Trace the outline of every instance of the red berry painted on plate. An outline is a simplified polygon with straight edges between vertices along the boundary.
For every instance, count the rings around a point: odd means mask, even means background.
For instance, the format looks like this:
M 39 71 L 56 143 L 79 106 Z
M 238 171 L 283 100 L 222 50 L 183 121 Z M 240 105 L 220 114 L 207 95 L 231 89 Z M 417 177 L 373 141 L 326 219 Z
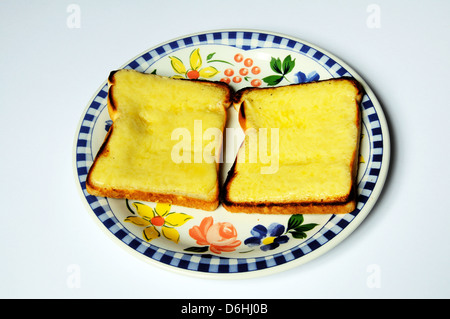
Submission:
M 233 76 L 233 82 L 236 83 L 240 83 L 242 80 L 243 79 L 239 76 L 235 76 L 234 78 Z
M 243 55 L 239 53 L 234 56 L 234 60 L 237 62 L 242 62 L 243 60 Z
M 244 65 L 247 67 L 251 67 L 253 64 L 253 60 L 250 58 L 248 58 L 244 60 Z
M 199 77 L 199 72 L 196 70 L 191 70 L 187 72 L 187 77 L 190 79 L 198 79 Z
M 257 73 L 258 75 L 261 71 L 260 67 L 256 66 L 254 66 L 251 70 L 252 73 L 256 75 Z
M 224 82 L 228 84 L 231 82 L 230 78 L 226 77 L 224 79 L 223 77 L 220 81 Z
M 234 75 L 234 70 L 230 68 L 229 68 L 225 70 L 224 73 L 226 76 L 230 76 Z
M 257 87 L 261 85 L 262 83 L 262 81 L 258 79 L 255 79 L 251 81 L 251 85 L 255 87 Z
M 249 72 L 247 68 L 242 68 L 239 70 L 239 74 L 243 76 L 246 76 Z

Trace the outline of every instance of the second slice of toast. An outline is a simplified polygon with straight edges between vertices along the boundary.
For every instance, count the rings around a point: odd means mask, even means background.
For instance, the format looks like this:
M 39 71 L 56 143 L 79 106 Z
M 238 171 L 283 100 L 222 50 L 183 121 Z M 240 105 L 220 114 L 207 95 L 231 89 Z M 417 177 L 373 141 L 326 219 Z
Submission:
M 229 172 L 223 190 L 223 207 L 232 212 L 279 214 L 337 214 L 352 212 L 356 206 L 356 181 L 358 162 L 360 131 L 360 117 L 359 106 L 362 96 L 362 91 L 358 82 L 350 77 L 272 88 L 246 88 L 236 93 L 234 104 L 239 113 L 239 121 L 246 135 L 233 167 Z M 252 150 L 251 141 L 257 141 Z M 267 163 L 269 158 L 273 163 Z
M 223 140 L 206 141 L 201 137 L 209 129 L 222 132 L 226 122 L 226 110 L 230 104 L 230 88 L 225 84 L 216 82 L 175 79 L 125 69 L 112 72 L 109 77 L 108 110 L 113 123 L 89 171 L 85 186 L 89 193 L 98 196 L 160 202 L 206 210 L 215 210 L 219 204 L 218 166 L 217 155 Z M 207 144 L 210 148 L 209 153 L 204 150 Z M 183 138 L 186 145 L 180 147 Z M 182 133 L 173 135 L 178 131 Z

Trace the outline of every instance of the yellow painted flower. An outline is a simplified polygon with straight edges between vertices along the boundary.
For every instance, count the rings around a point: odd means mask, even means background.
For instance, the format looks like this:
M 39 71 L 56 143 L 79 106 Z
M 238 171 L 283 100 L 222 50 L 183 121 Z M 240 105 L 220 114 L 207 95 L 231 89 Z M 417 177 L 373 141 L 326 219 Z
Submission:
M 136 209 L 138 216 L 129 216 L 123 221 L 133 223 L 133 224 L 144 228 L 143 233 L 145 240 L 150 241 L 161 236 L 161 233 L 166 238 L 178 244 L 180 236 L 179 233 L 175 228 L 184 224 L 189 220 L 193 218 L 192 216 L 182 213 L 170 212 L 171 204 L 157 203 L 155 209 L 141 203 L 136 202 L 132 204 Z
M 200 53 L 199 48 L 193 50 L 190 55 L 189 62 L 190 69 L 187 69 L 183 63 L 179 58 L 172 56 L 169 57 L 173 69 L 178 75 L 172 76 L 175 78 L 186 78 L 190 79 L 207 78 L 211 78 L 220 72 L 214 67 L 210 66 L 202 67 L 203 62 Z
M 175 57 L 170 57 L 171 63 L 171 65 L 175 72 L 181 74 L 185 74 L 187 70 L 186 69 L 183 63 L 179 58 Z
M 195 49 L 195 50 L 191 52 L 190 58 L 189 63 L 190 61 L 190 66 L 192 70 L 196 70 L 200 68 L 202 64 L 202 60 L 199 51 L 199 49 Z

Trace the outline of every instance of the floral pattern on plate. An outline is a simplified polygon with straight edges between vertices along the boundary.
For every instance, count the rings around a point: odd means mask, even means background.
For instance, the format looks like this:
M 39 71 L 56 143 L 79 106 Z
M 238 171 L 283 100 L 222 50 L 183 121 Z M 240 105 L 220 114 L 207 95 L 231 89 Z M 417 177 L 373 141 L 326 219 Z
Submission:
M 177 243 L 179 242 L 180 236 L 176 227 L 180 227 L 193 217 L 184 213 L 170 212 L 171 206 L 170 204 L 157 203 L 155 209 L 149 206 L 139 202 L 134 202 L 133 205 L 137 212 L 137 216 L 130 207 L 126 199 L 128 209 L 134 214 L 124 219 L 124 222 L 129 222 L 135 225 L 143 228 L 143 238 L 148 242 L 163 235 L 167 239 Z
M 259 224 L 253 227 L 251 231 L 252 237 L 247 238 L 243 243 L 250 247 L 259 247 L 262 251 L 266 251 L 276 249 L 282 244 L 289 242 L 289 233 L 295 239 L 304 239 L 308 236 L 306 232 L 311 230 L 319 225 L 316 223 L 303 224 L 304 218 L 302 214 L 297 214 L 291 216 L 286 227 L 278 223 L 271 223 L 267 228 L 264 226 Z
M 195 247 L 186 248 L 185 251 L 198 252 L 204 252 L 209 251 L 213 253 L 220 254 L 223 252 L 234 252 L 237 246 L 241 245 L 241 241 L 237 239 L 238 235 L 234 226 L 229 222 L 220 222 L 214 223 L 213 217 L 210 216 L 203 219 L 200 224 L 189 229 L 189 234 L 194 240 L 195 238 L 197 244 L 203 247 Z

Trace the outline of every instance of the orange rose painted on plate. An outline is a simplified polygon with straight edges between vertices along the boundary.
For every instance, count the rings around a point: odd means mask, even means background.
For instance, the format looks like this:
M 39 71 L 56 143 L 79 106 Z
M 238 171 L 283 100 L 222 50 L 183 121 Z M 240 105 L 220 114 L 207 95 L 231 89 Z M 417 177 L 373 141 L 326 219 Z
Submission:
M 197 244 L 203 247 L 193 247 L 185 249 L 186 251 L 203 252 L 209 250 L 214 253 L 219 254 L 223 252 L 230 252 L 235 251 L 236 247 L 240 245 L 241 241 L 236 239 L 238 235 L 234 226 L 228 222 L 222 222 L 214 223 L 213 217 L 207 217 L 202 220 L 199 226 L 192 227 L 189 231 L 189 235 L 194 239 L 195 239 Z

